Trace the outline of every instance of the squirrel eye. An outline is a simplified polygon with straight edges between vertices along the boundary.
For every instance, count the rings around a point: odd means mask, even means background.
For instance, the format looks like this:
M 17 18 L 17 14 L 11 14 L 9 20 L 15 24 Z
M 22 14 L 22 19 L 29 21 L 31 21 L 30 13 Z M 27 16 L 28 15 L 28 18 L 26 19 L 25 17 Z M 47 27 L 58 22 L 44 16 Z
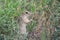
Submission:
M 25 13 L 28 14 L 28 12 Z

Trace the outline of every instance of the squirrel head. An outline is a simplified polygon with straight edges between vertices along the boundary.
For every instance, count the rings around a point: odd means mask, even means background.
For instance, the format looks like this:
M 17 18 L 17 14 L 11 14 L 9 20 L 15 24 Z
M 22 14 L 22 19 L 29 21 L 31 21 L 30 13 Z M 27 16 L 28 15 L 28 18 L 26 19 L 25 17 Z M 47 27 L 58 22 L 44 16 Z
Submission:
M 18 20 L 21 22 L 25 23 L 29 23 L 30 21 L 30 16 L 33 14 L 27 11 L 26 11 L 24 12 L 19 16 Z

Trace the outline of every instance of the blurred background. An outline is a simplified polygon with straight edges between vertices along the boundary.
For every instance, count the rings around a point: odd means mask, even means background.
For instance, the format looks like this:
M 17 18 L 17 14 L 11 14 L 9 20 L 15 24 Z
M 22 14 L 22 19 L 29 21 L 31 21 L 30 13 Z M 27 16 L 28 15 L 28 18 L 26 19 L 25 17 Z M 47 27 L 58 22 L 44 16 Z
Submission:
M 19 33 L 18 32 L 20 31 L 18 29 L 19 27 L 18 27 L 18 24 L 16 23 L 17 18 L 23 12 L 26 10 L 32 13 L 32 14 L 35 14 L 33 15 L 33 21 L 30 24 L 27 25 L 27 30 L 28 32 L 32 32 L 32 31 L 35 27 L 36 26 L 36 29 L 34 30 L 39 29 L 38 31 L 40 33 L 40 40 L 60 40 L 60 0 L 0 0 L 0 40 L 15 40 L 19 38 Z M 40 29 L 39 28 L 40 28 Z M 16 39 L 15 38 L 16 38 Z

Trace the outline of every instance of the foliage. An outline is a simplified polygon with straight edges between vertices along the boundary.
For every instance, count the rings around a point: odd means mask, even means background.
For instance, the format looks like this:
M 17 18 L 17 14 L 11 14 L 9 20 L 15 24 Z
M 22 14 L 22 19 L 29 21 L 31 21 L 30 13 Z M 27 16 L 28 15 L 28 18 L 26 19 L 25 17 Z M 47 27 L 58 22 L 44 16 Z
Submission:
M 44 14 L 42 13 L 43 12 L 43 10 L 48 10 L 51 11 L 51 14 L 49 18 L 49 20 L 50 20 L 51 24 L 50 24 L 50 27 L 55 27 L 55 32 L 53 33 L 53 38 L 54 40 L 60 40 L 60 36 L 59 35 L 60 35 L 60 33 L 59 33 L 60 31 L 59 30 L 60 30 L 60 1 L 59 0 L 0 0 L 0 40 L 2 39 L 3 40 L 2 38 L 3 38 L 2 36 L 4 36 L 4 40 L 14 40 L 14 38 L 18 38 L 19 37 L 19 34 L 18 34 L 19 31 L 18 30 L 19 27 L 17 26 L 16 22 L 17 18 L 24 10 L 27 10 L 31 12 L 34 13 L 38 11 L 39 14 Z M 34 21 L 30 24 L 27 26 L 27 29 L 28 31 L 31 31 L 34 27 L 36 25 L 36 22 Z M 44 37 L 45 37 L 45 34 L 44 31 L 42 32 L 43 34 L 41 36 L 42 36 L 42 40 L 46 39 Z M 47 5 L 49 9 L 47 9 Z M 32 25 L 30 26 L 30 25 Z M 44 36 L 43 35 L 44 35 Z M 44 39 L 43 38 L 44 38 Z

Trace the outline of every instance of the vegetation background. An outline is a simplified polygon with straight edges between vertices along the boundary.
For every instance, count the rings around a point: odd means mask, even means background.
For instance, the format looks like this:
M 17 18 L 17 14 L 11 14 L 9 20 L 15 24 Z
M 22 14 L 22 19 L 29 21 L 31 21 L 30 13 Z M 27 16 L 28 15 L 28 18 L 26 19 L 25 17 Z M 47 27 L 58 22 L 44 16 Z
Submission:
M 19 32 L 18 28 L 19 28 L 17 23 L 16 22 L 18 16 L 25 10 L 27 10 L 33 13 L 34 14 L 35 13 L 40 14 L 41 17 L 43 14 L 43 18 L 41 19 L 45 18 L 45 15 L 44 17 L 45 13 L 42 12 L 45 11 L 49 11 L 50 13 L 51 14 L 48 13 L 46 14 L 48 18 L 50 20 L 50 24 L 49 27 L 53 29 L 55 29 L 52 35 L 52 39 L 49 40 L 60 40 L 60 0 L 0 0 L 0 40 L 16 40 L 14 39 L 19 37 L 19 33 L 17 32 Z M 49 33 L 50 32 L 45 33 L 44 30 L 41 35 L 41 40 L 46 40 L 44 39 L 48 40 L 49 36 L 49 34 L 48 37 L 46 38 L 47 33 L 48 35 Z M 30 31 L 32 30 L 32 27 L 33 29 L 36 24 L 34 21 L 29 25 L 27 26 L 27 30 Z M 46 26 L 43 27 L 46 28 Z

